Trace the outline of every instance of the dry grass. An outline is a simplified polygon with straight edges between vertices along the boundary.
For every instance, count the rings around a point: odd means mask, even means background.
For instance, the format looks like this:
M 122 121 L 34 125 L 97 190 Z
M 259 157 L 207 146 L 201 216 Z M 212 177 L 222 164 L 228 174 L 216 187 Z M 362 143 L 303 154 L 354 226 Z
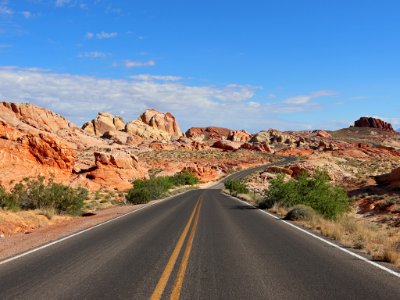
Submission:
M 62 216 L 56 215 L 50 210 L 42 210 L 20 211 L 9 211 L 0 209 L 0 234 L 4 234 L 6 236 L 21 232 L 24 233 L 30 232 L 35 229 L 41 227 L 56 223 L 68 219 L 73 219 L 69 216 Z
M 315 215 L 311 220 L 299 222 L 308 228 L 319 231 L 323 235 L 335 240 L 347 247 L 361 250 L 371 256 L 373 260 L 389 262 L 394 264 L 398 267 L 400 267 L 400 232 L 397 228 L 389 227 L 385 225 L 377 224 L 366 220 L 360 219 L 350 215 L 346 215 L 335 221 L 325 219 L 318 215 Z

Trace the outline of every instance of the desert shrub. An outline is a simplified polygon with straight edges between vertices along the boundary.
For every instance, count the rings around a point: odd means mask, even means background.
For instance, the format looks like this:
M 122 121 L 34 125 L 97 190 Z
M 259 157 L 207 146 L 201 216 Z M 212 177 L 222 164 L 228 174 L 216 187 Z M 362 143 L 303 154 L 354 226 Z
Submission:
M 172 176 L 167 176 L 153 177 L 147 180 L 135 180 L 133 183 L 133 188 L 129 190 L 126 196 L 127 201 L 133 204 L 143 204 L 161 197 L 168 192 L 168 190 L 172 188 L 177 186 L 188 185 L 193 185 L 199 182 L 198 178 L 191 173 L 184 171 L 176 174 Z
M 231 180 L 227 180 L 224 184 L 226 189 L 228 189 L 230 193 L 236 194 L 245 194 L 249 192 L 249 191 L 247 187 L 242 181 L 234 179 L 229 179 Z
M 300 175 L 298 179 L 292 179 L 285 182 L 283 174 L 270 181 L 270 186 L 268 190 L 265 194 L 265 198 L 259 205 L 269 207 L 277 203 L 278 203 L 286 207 L 291 207 L 300 204 L 308 205 L 325 217 L 333 219 L 342 213 L 348 210 L 350 202 L 347 194 L 343 189 L 332 184 L 326 171 L 320 170 L 316 170 L 311 177 L 304 172 Z
M 45 183 L 45 178 L 41 176 L 34 178 L 27 178 L 16 184 L 14 186 L 9 193 L 4 191 L 4 197 L 0 195 L 1 200 L 0 199 L 1 207 L 9 209 L 21 209 L 25 210 L 34 209 L 53 209 L 58 213 L 65 213 L 75 215 L 79 214 L 83 206 L 83 202 L 87 198 L 88 192 L 86 189 L 80 187 L 76 188 L 72 188 L 62 184 L 54 183 L 52 179 L 49 180 L 48 184 Z
M 301 204 L 295 206 L 291 209 L 289 211 L 286 215 L 285 218 L 285 220 L 310 220 L 315 213 L 315 212 L 311 207 Z
M 199 179 L 192 173 L 188 171 L 185 171 L 178 173 L 171 177 L 172 182 L 175 186 L 188 185 L 193 185 L 198 183 L 199 181 Z

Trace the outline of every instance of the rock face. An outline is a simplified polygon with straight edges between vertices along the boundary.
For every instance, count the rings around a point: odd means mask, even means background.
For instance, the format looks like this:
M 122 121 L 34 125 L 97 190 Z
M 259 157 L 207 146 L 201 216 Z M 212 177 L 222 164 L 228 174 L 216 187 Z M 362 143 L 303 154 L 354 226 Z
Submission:
M 101 136 L 105 133 L 109 131 L 117 131 L 122 130 L 125 128 L 125 124 L 123 118 L 119 116 L 113 116 L 112 114 L 105 112 L 101 112 L 99 113 L 98 113 L 97 117 L 91 121 L 86 123 L 82 126 L 82 129 L 86 132 L 97 136 Z
M 380 185 L 388 186 L 388 187 L 392 188 L 396 188 L 396 189 L 400 188 L 400 168 L 393 169 L 391 173 L 378 176 L 375 177 L 376 182 Z
M 331 138 L 332 136 L 331 134 L 323 130 L 318 130 L 313 132 L 313 134 L 314 132 L 317 137 L 327 138 Z
M 203 140 L 210 140 L 208 139 L 217 140 L 223 140 L 228 139 L 228 137 L 231 131 L 230 129 L 221 127 L 207 127 L 203 128 L 199 127 L 192 127 L 186 131 L 185 136 L 193 139 L 202 141 Z
M 156 140 L 160 141 L 165 140 L 171 140 L 172 136 L 168 132 L 152 127 L 141 121 L 137 120 L 134 120 L 126 124 L 125 128 L 125 132 L 126 132 L 131 135 L 135 135 L 145 139 Z
M 128 182 L 135 178 L 143 178 L 147 176 L 147 171 L 140 165 L 136 156 L 127 153 L 119 152 L 114 154 L 106 153 L 96 152 L 94 153 L 96 169 L 86 175 L 86 177 L 104 186 L 113 186 L 119 189 L 127 189 L 133 186 Z
M 359 120 L 355 121 L 354 126 L 355 127 L 360 127 L 373 128 L 386 130 L 391 132 L 395 132 L 395 131 L 390 123 L 388 123 L 382 120 L 370 117 L 361 117 Z
M 14 103 L 7 103 L 3 102 L 0 106 L 0 170 L 2 175 L 0 179 L 0 184 L 8 186 L 14 181 L 18 181 L 26 177 L 34 177 L 40 175 L 50 176 L 53 173 L 58 179 L 65 180 L 69 176 L 75 163 L 76 153 L 74 146 L 51 132 L 63 132 L 61 131 L 76 129 L 75 125 L 69 123 L 67 120 L 56 114 L 33 105 Z
M 228 135 L 227 139 L 231 141 L 238 142 L 247 142 L 251 139 L 252 135 L 247 132 L 248 131 L 242 130 L 232 130 Z
M 17 119 L 22 122 L 36 129 L 54 133 L 59 131 L 63 129 L 76 128 L 76 126 L 68 121 L 68 120 L 57 114 L 48 110 L 31 104 L 23 103 L 1 102 L 0 105 L 0 116 L 4 118 L 11 118 L 15 120 Z
M 231 151 L 235 151 L 239 149 L 241 147 L 242 143 L 238 142 L 234 142 L 225 140 L 221 141 L 216 141 L 212 146 L 212 147 L 224 150 Z
M 164 114 L 156 110 L 150 109 L 144 112 L 140 115 L 138 119 L 144 123 L 156 129 L 166 132 L 172 136 L 179 137 L 183 135 L 177 122 L 175 118 L 172 114 L 168 112 Z
M 261 131 L 252 137 L 250 141 L 253 142 L 272 144 L 276 143 L 285 144 L 289 145 L 294 143 L 297 139 L 295 137 L 289 134 L 286 134 L 277 130 L 273 129 L 270 129 L 266 131 Z

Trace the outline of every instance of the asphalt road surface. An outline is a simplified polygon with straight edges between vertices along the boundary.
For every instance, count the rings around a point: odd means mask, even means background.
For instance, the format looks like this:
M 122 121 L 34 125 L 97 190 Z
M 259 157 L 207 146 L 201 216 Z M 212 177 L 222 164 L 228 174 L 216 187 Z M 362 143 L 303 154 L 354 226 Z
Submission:
M 221 193 L 218 188 L 195 190 L 158 203 L 89 231 L 20 258 L 0 265 L 0 299 L 244 299 L 400 299 L 400 279 L 301 232 L 284 223 Z M 247 171 L 232 177 L 247 175 Z

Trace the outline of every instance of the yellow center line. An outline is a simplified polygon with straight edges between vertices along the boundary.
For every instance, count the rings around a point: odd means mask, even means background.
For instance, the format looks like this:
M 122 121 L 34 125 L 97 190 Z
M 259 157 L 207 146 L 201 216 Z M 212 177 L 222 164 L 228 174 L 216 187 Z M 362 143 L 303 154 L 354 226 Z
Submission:
M 171 274 L 177 259 L 184 243 L 186 237 L 190 228 L 192 222 L 196 211 L 199 206 L 200 200 L 199 202 L 200 196 L 196 204 L 186 225 L 176 245 L 162 274 L 156 286 L 150 299 L 153 300 L 159 300 L 161 297 Z
M 186 271 L 191 251 L 193 242 L 195 235 L 199 218 L 201 208 L 202 204 L 203 198 L 200 200 L 200 204 L 196 214 L 195 220 L 192 227 L 186 246 L 185 251 L 183 255 L 182 261 L 179 269 L 178 274 L 175 280 L 174 286 L 171 294 L 170 299 L 177 300 L 180 298 L 181 291 Z

